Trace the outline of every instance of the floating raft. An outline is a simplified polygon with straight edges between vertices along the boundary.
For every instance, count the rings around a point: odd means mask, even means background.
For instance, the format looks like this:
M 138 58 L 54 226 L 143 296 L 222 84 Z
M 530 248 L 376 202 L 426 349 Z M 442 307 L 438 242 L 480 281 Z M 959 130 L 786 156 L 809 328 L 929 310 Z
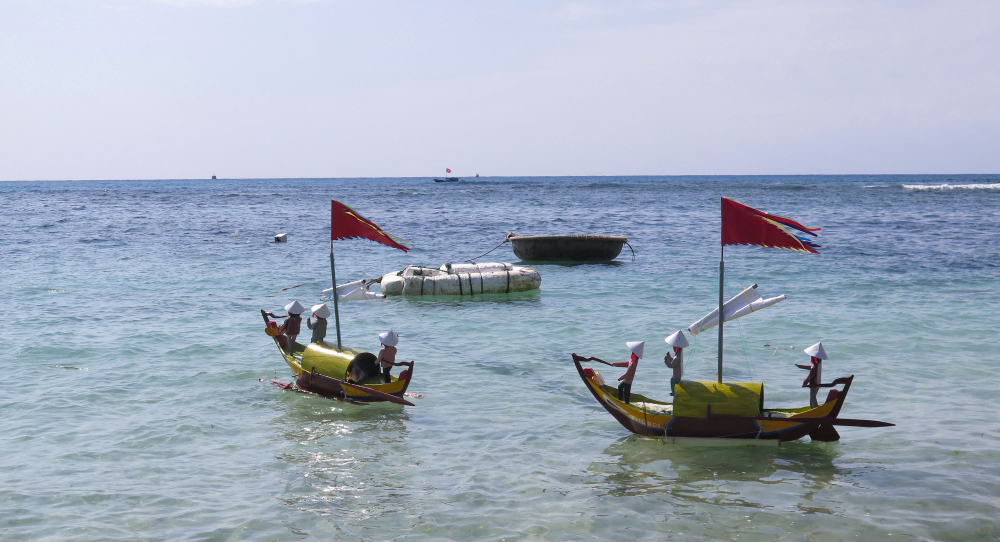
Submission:
M 515 266 L 509 263 L 484 263 L 482 264 L 446 264 L 438 268 L 410 266 L 401 271 L 383 276 L 380 286 L 385 296 L 453 295 L 469 295 L 499 293 L 521 292 L 540 288 L 541 276 L 537 271 L 529 267 Z
M 509 237 L 515 255 L 523 261 L 582 262 L 600 262 L 613 260 L 619 255 L 624 245 L 629 240 L 624 236 L 592 235 L 533 236 L 514 236 Z

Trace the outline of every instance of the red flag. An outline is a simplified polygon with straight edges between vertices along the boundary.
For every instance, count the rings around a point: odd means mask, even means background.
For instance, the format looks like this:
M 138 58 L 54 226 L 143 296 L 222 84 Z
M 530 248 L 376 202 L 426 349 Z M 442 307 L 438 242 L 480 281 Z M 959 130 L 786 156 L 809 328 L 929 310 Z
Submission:
M 451 172 L 450 168 L 446 168 L 446 173 L 451 173 Z
M 385 232 L 378 226 L 349 207 L 335 200 L 332 200 L 331 231 L 331 240 L 363 238 L 408 252 L 409 248 L 402 245 L 396 241 L 406 242 Z
M 820 246 L 807 238 L 796 235 L 788 230 L 791 228 L 815 237 L 820 228 L 808 228 L 793 220 L 765 213 L 728 198 L 722 198 L 722 233 L 721 237 L 722 245 L 735 245 L 740 244 L 789 249 L 815 253 Z

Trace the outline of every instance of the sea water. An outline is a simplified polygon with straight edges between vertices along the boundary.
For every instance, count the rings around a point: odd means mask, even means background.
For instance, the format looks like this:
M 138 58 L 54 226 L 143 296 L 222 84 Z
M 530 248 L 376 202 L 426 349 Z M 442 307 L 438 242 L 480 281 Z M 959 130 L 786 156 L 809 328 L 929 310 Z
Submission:
M 0 182 L 0 289 L 5 320 L 0 349 L 0 539 L 69 540 L 979 540 L 1000 538 L 1000 362 L 1000 176 L 884 176 L 622 177 L 482 178 L 443 185 L 426 178 L 32 182 Z M 856 375 L 841 416 L 892 422 L 889 428 L 840 428 L 840 443 L 793 442 L 777 447 L 688 447 L 633 436 L 597 404 L 576 373 L 570 353 L 624 361 L 627 341 L 646 340 L 633 391 L 665 399 L 671 371 L 662 364 L 666 336 L 708 314 L 718 301 L 720 201 L 723 196 L 821 228 L 820 255 L 756 247 L 726 247 L 726 295 L 756 283 L 764 297 L 786 294 L 788 300 L 726 326 L 725 379 L 764 382 L 766 407 L 806 405 L 802 349 L 820 340 L 825 346 L 824 379 Z M 279 390 L 271 380 L 290 381 L 290 372 L 264 328 L 259 308 L 277 312 L 291 300 L 314 305 L 329 285 L 330 198 L 344 202 L 414 247 L 407 253 L 363 240 L 335 242 L 338 282 L 377 277 L 413 264 L 438 266 L 476 257 L 516 234 L 625 234 L 630 244 L 613 263 L 534 266 L 543 276 L 540 290 L 520 294 L 355 301 L 340 304 L 343 344 L 376 352 L 380 331 L 400 332 L 399 360 L 415 360 L 412 407 L 353 404 Z M 694 338 L 686 354 L 685 379 L 715 379 L 717 338 L 714 328 Z M 508 244 L 477 260 L 517 262 Z M 612 383 L 621 369 L 596 366 Z M 276 233 L 288 233 L 288 243 L 273 243 Z

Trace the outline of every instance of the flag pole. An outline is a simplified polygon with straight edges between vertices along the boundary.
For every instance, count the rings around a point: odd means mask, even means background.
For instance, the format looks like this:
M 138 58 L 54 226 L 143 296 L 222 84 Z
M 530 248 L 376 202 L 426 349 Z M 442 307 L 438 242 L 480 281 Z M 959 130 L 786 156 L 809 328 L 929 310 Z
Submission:
M 718 329 L 718 383 L 722 384 L 723 364 L 723 331 L 724 315 L 723 311 L 724 297 L 724 245 L 722 245 L 720 251 L 720 267 L 719 290 L 719 301 L 718 316 L 719 320 Z
M 337 284 L 335 272 L 335 263 L 332 239 L 330 240 L 330 254 L 331 272 L 333 284 L 333 290 L 334 310 L 337 339 L 337 346 L 339 351 L 343 351 L 341 340 L 341 334 L 339 318 L 338 295 L 337 288 Z

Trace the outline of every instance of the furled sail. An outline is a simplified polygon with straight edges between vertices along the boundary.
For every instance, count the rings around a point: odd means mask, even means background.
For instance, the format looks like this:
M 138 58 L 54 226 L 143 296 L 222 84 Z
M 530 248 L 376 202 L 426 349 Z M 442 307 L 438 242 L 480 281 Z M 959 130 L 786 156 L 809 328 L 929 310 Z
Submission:
M 376 299 L 383 299 L 386 297 L 382 294 L 368 291 L 365 284 L 365 279 L 350 282 L 337 286 L 336 290 L 338 295 L 338 300 L 343 301 Z M 324 296 L 320 299 L 324 301 L 332 300 L 333 288 L 323 290 Z
M 723 305 L 724 321 L 733 320 L 775 304 L 786 299 L 786 295 L 763 299 L 756 289 L 758 284 L 754 284 L 729 300 Z M 718 308 L 688 327 L 688 331 L 693 336 L 705 330 L 718 325 Z

